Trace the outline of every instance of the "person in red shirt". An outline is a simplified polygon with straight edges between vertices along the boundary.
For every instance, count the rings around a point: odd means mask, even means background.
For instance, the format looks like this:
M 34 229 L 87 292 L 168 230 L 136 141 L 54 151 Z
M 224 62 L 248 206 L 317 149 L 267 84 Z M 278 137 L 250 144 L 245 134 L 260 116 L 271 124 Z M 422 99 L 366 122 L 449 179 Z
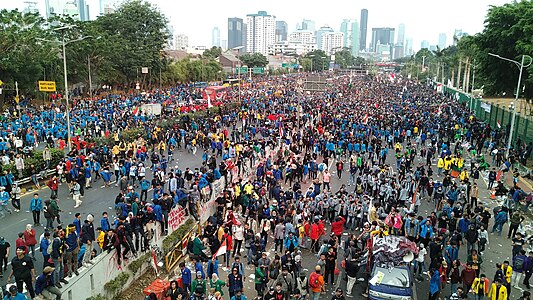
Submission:
M 47 186 L 50 188 L 51 192 L 51 198 L 54 198 L 56 195 L 57 197 L 58 187 L 58 183 L 59 183 L 56 175 L 55 175 L 47 182 Z
M 346 222 L 345 218 L 341 216 L 337 216 L 336 219 L 336 221 L 332 223 L 332 230 L 331 230 L 334 234 L 340 240 L 344 227 L 345 222 Z
M 36 237 L 36 233 L 35 229 L 33 229 L 31 224 L 26 224 L 26 229 L 23 233 L 25 245 L 27 246 L 26 250 L 26 254 L 28 254 L 29 250 L 31 250 L 32 258 L 34 261 L 36 260 L 35 255 L 35 246 L 37 243 Z
M 320 247 L 318 240 L 320 236 L 320 227 L 317 219 L 315 219 L 315 221 L 311 226 L 310 237 L 312 241 L 312 245 L 311 248 L 313 248 L 315 253 L 318 253 L 319 249 L 319 245 Z
M 226 252 L 224 255 L 224 261 L 226 265 L 227 268 L 229 268 L 230 260 L 231 256 L 232 242 L 232 237 L 230 233 L 228 228 L 225 228 L 224 231 L 225 232 L 223 236 L 222 237 L 221 243 L 224 243 L 222 242 L 226 241 Z
M 27 255 L 29 251 L 27 245 L 26 247 L 26 243 L 24 239 L 24 233 L 19 233 L 18 235 L 18 239 L 16 241 L 16 248 L 21 247 L 19 246 L 24 246 L 25 248 L 25 254 Z

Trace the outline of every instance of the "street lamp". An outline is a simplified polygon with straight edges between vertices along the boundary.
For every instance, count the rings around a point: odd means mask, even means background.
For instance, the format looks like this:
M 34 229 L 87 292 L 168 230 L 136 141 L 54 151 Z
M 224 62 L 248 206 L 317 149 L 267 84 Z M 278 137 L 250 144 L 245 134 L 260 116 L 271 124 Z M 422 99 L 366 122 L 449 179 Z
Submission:
M 75 25 L 62 26 L 64 27 L 55 28 L 56 31 L 60 31 L 62 36 L 61 41 L 63 56 L 64 79 L 65 89 L 66 112 L 67 132 L 67 148 L 70 153 L 71 149 L 70 129 L 69 102 L 69 98 L 67 76 L 67 70 L 66 55 L 65 46 L 68 44 L 84 40 L 93 37 L 91 36 L 87 36 L 80 38 L 72 40 L 66 41 L 65 38 L 65 34 L 66 30 L 76 27 Z M 57 43 L 57 41 L 47 40 L 48 39 L 37 38 L 37 40 L 54 43 Z
M 528 67 L 532 64 L 533 60 L 531 56 L 527 55 L 522 55 L 521 64 L 517 61 L 507 58 L 501 56 L 493 53 L 488 53 L 488 55 L 507 61 L 514 63 L 518 67 L 520 71 L 518 80 L 516 93 L 515 98 L 515 103 L 518 103 L 518 99 L 520 90 L 521 80 L 524 67 Z M 512 139 L 516 114 L 516 107 L 513 106 L 513 113 L 511 121 L 511 125 L 506 152 L 506 158 L 510 157 L 509 156 L 509 151 L 512 143 Z M 529 61 L 526 65 L 525 63 L 526 56 Z

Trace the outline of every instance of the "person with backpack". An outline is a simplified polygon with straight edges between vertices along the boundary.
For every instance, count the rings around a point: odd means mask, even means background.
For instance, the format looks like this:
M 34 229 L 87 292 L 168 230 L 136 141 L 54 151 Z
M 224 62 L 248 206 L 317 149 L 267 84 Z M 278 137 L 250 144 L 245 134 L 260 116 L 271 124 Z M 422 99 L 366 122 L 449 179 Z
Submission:
M 309 294 L 309 280 L 306 275 L 306 271 L 301 271 L 300 270 L 299 275 L 296 279 L 296 287 L 294 295 L 295 294 L 300 294 L 298 295 L 304 298 L 302 299 L 307 299 L 307 298 Z
M 324 286 L 325 283 L 323 275 L 321 273 L 321 267 L 317 265 L 315 268 L 315 271 L 310 274 L 309 279 L 309 286 L 311 290 L 310 295 L 311 293 L 311 300 L 319 300 L 321 293 L 325 291 Z
M 511 279 L 511 285 L 518 288 L 518 286 L 522 279 L 525 272 L 524 266 L 526 261 L 529 258 L 526 256 L 526 252 L 525 250 L 521 250 L 518 254 L 513 257 L 513 273 Z

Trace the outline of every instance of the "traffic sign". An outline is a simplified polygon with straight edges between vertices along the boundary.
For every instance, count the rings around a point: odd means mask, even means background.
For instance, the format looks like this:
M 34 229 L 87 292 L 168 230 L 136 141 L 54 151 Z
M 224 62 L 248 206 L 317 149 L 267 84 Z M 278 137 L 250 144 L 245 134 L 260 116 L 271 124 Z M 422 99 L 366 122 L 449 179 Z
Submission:
M 55 92 L 56 90 L 56 82 L 54 81 L 39 81 L 39 91 L 46 92 Z
M 253 70 L 253 74 L 264 74 L 264 67 L 254 67 Z
M 292 63 L 282 63 L 282 67 L 285 68 L 291 68 L 295 69 L 298 68 L 298 64 Z
M 248 73 L 248 67 L 236 67 L 235 70 L 235 74 L 244 74 Z

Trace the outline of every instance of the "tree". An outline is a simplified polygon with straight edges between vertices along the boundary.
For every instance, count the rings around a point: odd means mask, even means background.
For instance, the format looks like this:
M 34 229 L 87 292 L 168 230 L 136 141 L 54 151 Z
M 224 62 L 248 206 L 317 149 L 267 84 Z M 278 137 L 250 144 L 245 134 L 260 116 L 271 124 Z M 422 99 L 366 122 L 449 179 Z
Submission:
M 322 50 L 315 50 L 310 52 L 309 52 L 304 56 L 307 58 L 311 59 L 312 63 L 311 64 L 311 71 L 320 71 L 325 70 L 329 68 L 329 63 L 330 59 L 328 55 Z
M 250 54 L 251 53 L 242 54 L 239 58 L 242 62 L 250 68 L 257 67 L 266 67 L 268 64 L 268 59 L 264 55 L 260 53 L 256 53 Z
M 215 59 L 219 57 L 222 53 L 222 49 L 223 48 L 214 46 L 210 49 L 206 49 L 202 55 L 204 58 L 211 59 Z
M 354 66 L 355 58 L 353 57 L 349 48 L 343 48 L 342 50 L 335 53 L 335 64 L 337 64 L 342 68 L 344 69 L 350 66 Z

